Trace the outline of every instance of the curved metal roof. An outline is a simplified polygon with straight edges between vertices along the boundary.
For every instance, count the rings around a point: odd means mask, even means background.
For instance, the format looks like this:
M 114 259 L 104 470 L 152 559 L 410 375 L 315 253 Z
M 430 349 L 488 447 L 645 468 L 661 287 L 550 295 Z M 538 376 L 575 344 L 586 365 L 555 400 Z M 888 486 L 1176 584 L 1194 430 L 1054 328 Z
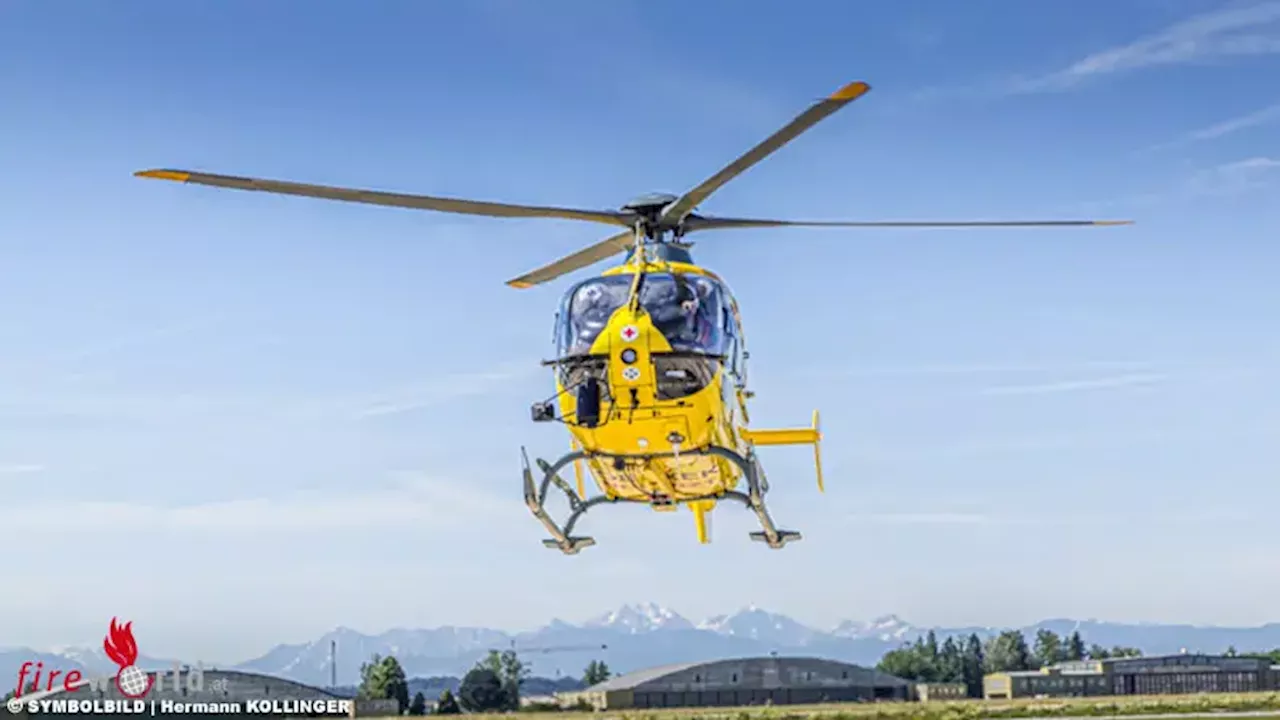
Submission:
M 709 665 L 719 661 L 708 661 L 666 665 L 635 671 L 614 677 L 592 686 L 586 690 L 593 692 L 631 689 L 639 685 L 659 679 L 666 676 L 701 666 Z
M 764 662 L 785 663 L 798 661 L 805 662 L 816 662 L 846 668 L 856 669 L 867 674 L 879 682 L 890 685 L 910 685 L 908 681 L 871 668 L 828 658 L 812 657 L 770 657 L 758 656 L 754 657 L 730 658 L 659 666 L 635 671 L 618 676 L 587 688 L 584 692 L 602 692 L 635 689 L 641 685 L 660 680 L 668 676 L 698 668 L 709 668 L 713 666 L 727 663 Z

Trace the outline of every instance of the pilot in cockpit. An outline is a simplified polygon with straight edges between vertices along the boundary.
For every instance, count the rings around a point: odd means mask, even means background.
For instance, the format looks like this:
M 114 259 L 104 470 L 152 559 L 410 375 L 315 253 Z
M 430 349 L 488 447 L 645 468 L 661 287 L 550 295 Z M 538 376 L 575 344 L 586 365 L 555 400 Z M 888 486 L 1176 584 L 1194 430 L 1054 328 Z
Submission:
M 571 352 L 575 354 L 589 352 L 591 346 L 607 324 L 616 306 L 611 294 L 599 284 L 589 284 L 579 290 L 573 299 L 571 309 L 571 316 L 574 322 Z

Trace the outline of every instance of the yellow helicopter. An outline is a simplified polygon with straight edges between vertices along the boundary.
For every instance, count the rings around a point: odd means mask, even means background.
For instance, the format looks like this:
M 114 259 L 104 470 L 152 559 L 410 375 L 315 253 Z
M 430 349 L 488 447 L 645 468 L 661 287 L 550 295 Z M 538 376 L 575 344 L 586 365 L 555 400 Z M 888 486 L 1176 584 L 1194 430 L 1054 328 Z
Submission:
M 569 428 L 572 450 L 552 464 L 538 458 L 539 483 L 522 448 L 525 504 L 551 535 L 543 544 L 573 556 L 596 541 L 572 533 L 577 522 L 590 508 L 607 503 L 640 503 L 667 512 L 685 504 L 693 511 L 699 543 L 709 543 L 708 514 L 720 500 L 739 501 L 755 513 L 763 529 L 750 537 L 778 550 L 802 534 L 775 527 L 764 502 L 769 485 L 755 450 L 763 446 L 812 444 L 819 491 L 823 490 L 818 412 L 813 413 L 812 427 L 793 429 L 749 428 L 746 347 L 740 310 L 725 281 L 694 262 L 684 237 L 692 231 L 777 227 L 978 227 L 1122 225 L 1128 221 L 810 222 L 704 216 L 693 211 L 715 191 L 823 119 L 869 92 L 869 84 L 854 81 L 815 103 L 774 134 L 682 196 L 656 193 L 638 197 L 617 211 L 530 206 L 342 188 L 169 169 L 139 171 L 136 176 L 220 187 L 483 216 L 573 219 L 621 227 L 622 231 L 585 249 L 507 282 L 514 288 L 530 288 L 626 251 L 624 263 L 569 288 L 555 318 L 557 358 L 542 363 L 554 369 L 557 394 L 531 407 L 534 422 L 562 422 Z M 567 497 L 571 512 L 562 527 L 547 513 L 546 501 L 553 483 Z M 583 473 L 590 473 L 601 493 L 588 498 Z M 576 473 L 576 489 L 559 472 L 572 464 Z

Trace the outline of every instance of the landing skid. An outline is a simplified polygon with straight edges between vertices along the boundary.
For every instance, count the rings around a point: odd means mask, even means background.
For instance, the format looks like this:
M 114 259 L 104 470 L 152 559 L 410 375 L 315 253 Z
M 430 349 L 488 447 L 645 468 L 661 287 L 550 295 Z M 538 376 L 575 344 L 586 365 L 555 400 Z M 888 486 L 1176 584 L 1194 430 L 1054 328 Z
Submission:
M 599 496 L 583 501 L 558 472 L 574 461 L 595 457 L 607 460 L 640 460 L 659 457 L 673 457 L 669 452 L 641 455 L 607 455 L 576 451 L 566 454 L 553 464 L 539 458 L 536 462 L 542 474 L 541 484 L 536 484 L 526 451 L 522 448 L 524 495 L 526 505 L 552 536 L 542 542 L 548 548 L 561 550 L 565 555 L 574 555 L 597 543 L 592 537 L 572 535 L 576 522 L 594 506 L 624 502 L 638 504 L 652 504 L 648 501 Z M 769 514 L 764 499 L 767 487 L 753 452 L 744 457 L 736 452 L 715 445 L 704 449 L 684 452 L 688 454 L 716 455 L 738 465 L 747 481 L 748 492 L 726 491 L 721 495 L 710 495 L 682 501 L 686 504 L 703 500 L 735 500 L 741 502 L 755 513 L 762 527 L 761 531 L 749 533 L 752 540 L 766 543 L 771 549 L 780 549 L 790 542 L 803 539 L 800 532 L 777 529 Z M 547 496 L 553 484 L 565 494 L 570 506 L 570 514 L 562 527 L 551 518 L 545 507 Z

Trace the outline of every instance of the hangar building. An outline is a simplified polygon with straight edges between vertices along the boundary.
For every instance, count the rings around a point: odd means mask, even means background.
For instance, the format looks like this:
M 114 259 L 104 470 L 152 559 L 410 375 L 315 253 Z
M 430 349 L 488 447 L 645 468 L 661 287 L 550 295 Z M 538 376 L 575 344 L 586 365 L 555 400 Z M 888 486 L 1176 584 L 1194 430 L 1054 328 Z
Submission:
M 1274 671 L 1269 660 L 1260 658 L 1219 656 L 1189 653 L 1167 656 L 1111 659 L 1062 663 L 1038 670 L 995 673 L 984 677 L 984 697 L 991 699 L 1044 696 L 1086 696 L 1175 694 L 1209 692 L 1247 692 L 1280 689 L 1280 675 Z
M 562 707 L 585 703 L 597 709 L 730 706 L 756 705 L 770 703 L 775 705 L 878 700 L 908 700 L 913 687 L 908 681 L 867 668 L 826 659 L 765 657 L 723 660 L 662 666 L 624 674 L 578 692 L 557 695 Z

